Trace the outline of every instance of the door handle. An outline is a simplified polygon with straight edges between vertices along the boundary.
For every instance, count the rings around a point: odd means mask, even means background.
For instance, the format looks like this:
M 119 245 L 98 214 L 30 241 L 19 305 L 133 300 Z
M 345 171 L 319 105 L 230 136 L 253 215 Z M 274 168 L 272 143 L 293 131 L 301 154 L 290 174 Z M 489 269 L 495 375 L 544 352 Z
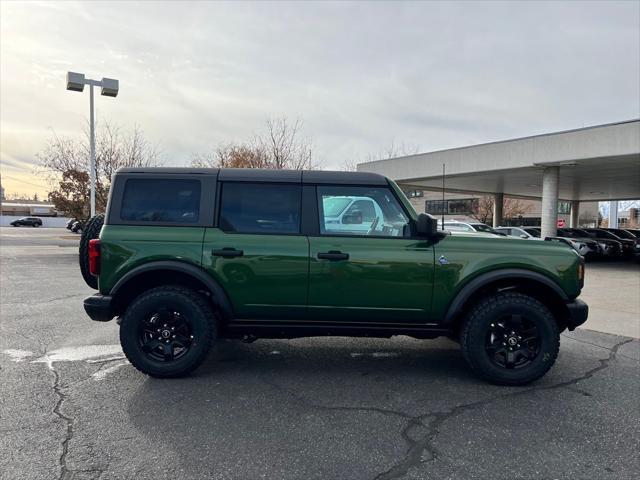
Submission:
M 318 259 L 323 259 L 332 261 L 347 260 L 349 259 L 349 254 L 347 253 L 343 253 L 339 251 L 331 251 L 327 252 L 321 253 L 316 254 Z
M 234 248 L 227 247 L 220 249 L 212 249 L 212 255 L 215 256 L 227 258 L 233 258 L 243 256 L 243 250 L 238 250 Z

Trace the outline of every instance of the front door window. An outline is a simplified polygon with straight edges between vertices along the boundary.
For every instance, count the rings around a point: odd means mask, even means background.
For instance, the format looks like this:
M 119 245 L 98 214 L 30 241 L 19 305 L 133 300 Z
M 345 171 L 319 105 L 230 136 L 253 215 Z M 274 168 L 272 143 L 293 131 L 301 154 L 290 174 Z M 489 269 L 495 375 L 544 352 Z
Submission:
M 403 237 L 408 231 L 409 220 L 390 190 L 386 188 L 352 187 L 318 187 L 320 219 L 320 231 L 322 235 L 349 235 L 383 237 Z

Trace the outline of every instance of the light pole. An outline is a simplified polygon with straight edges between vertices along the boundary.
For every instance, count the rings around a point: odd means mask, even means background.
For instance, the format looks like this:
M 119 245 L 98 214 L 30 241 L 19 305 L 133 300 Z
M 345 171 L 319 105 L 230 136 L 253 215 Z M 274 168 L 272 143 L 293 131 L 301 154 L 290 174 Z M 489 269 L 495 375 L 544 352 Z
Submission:
M 86 79 L 84 74 L 73 72 L 67 72 L 67 90 L 83 92 L 85 84 L 90 86 L 90 179 L 91 183 L 90 198 L 90 203 L 91 217 L 95 216 L 95 201 L 96 179 L 95 142 L 94 97 L 94 86 L 101 86 L 101 95 L 105 96 L 116 97 L 119 90 L 119 80 L 108 78 L 103 78 L 99 80 Z

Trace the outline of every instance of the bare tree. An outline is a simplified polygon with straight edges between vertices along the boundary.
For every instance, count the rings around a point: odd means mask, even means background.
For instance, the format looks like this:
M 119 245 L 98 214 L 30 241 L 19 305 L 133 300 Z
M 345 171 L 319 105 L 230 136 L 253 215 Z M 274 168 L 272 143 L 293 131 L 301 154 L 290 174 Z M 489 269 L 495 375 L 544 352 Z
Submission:
M 376 153 L 370 153 L 362 160 L 351 158 L 345 159 L 342 163 L 340 169 L 344 171 L 356 171 L 358 163 L 361 163 L 388 159 L 403 156 L 413 155 L 419 153 L 420 149 L 419 145 L 402 142 L 398 144 L 393 138 L 390 143 Z
M 160 152 L 157 147 L 149 142 L 137 124 L 131 131 L 124 131 L 118 126 L 105 122 L 99 126 L 96 136 L 96 201 L 97 211 L 104 211 L 107 201 L 112 176 L 118 168 L 156 166 L 161 164 Z M 90 152 L 88 131 L 84 138 L 59 137 L 54 131 L 45 148 L 36 155 L 38 162 L 38 173 L 44 176 L 53 186 L 49 199 L 53 201 L 58 200 L 60 204 L 55 207 L 64 213 L 68 213 L 70 203 L 61 200 L 69 197 L 68 193 L 74 189 L 73 182 L 77 183 L 77 189 L 85 189 L 83 172 L 89 175 L 89 160 Z M 83 195 L 74 191 L 74 215 L 78 212 L 77 203 L 83 201 Z
M 482 223 L 491 224 L 493 219 L 494 200 L 494 196 L 481 196 L 476 203 L 475 201 L 470 216 Z M 512 219 L 525 214 L 530 210 L 530 205 L 527 205 L 519 199 L 505 197 L 503 203 L 503 219 Z
M 193 156 L 192 165 L 196 167 L 240 168 L 269 168 L 267 155 L 263 150 L 250 145 L 230 144 L 225 144 L 218 147 L 215 151 L 204 154 L 197 154 Z
M 371 161 L 382 160 L 404 156 L 413 155 L 419 153 L 420 149 L 419 145 L 402 142 L 398 143 L 393 138 L 388 145 L 374 154 L 369 154 L 366 161 Z
M 358 163 L 362 163 L 352 158 L 345 158 L 340 166 L 340 170 L 345 171 L 357 171 L 357 167 Z
M 302 120 L 290 122 L 284 117 L 267 120 L 265 132 L 260 135 L 256 135 L 250 142 L 240 143 L 227 143 L 219 146 L 211 152 L 193 155 L 192 166 L 243 168 L 292 169 L 296 170 L 311 169 L 316 167 L 313 158 L 313 149 L 311 141 L 301 137 Z

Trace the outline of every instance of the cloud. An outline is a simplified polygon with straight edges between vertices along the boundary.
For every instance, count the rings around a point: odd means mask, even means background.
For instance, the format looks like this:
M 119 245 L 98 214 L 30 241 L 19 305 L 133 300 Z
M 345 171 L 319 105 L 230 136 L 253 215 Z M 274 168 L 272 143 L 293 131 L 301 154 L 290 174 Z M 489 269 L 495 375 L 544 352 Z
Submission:
M 61 133 L 82 131 L 88 111 L 88 96 L 64 91 L 64 73 L 70 69 L 91 75 L 119 78 L 122 90 L 117 98 L 96 98 L 97 116 L 128 126 L 138 122 L 152 141 L 160 142 L 170 163 L 184 164 L 197 152 L 226 141 L 250 138 L 268 117 L 284 115 L 305 120 L 305 135 L 311 136 L 325 167 L 339 167 L 345 158 L 363 159 L 394 141 L 438 149 L 632 118 L 640 116 L 640 34 L 638 2 L 379 2 L 333 3 L 104 2 L 92 3 L 3 3 L 0 90 L 3 156 L 31 157 L 44 146 L 50 127 Z

